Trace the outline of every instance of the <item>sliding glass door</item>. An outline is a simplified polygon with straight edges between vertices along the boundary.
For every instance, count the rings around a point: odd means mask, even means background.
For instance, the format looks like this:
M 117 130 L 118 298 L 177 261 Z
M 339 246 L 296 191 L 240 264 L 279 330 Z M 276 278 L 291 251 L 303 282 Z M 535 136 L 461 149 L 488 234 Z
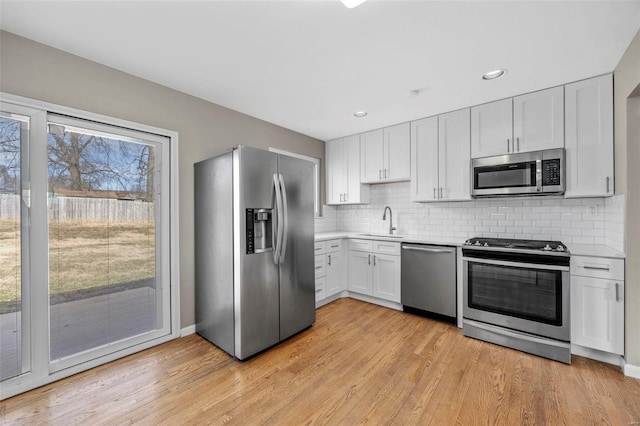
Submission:
M 177 206 L 173 207 L 170 188 L 177 188 L 169 173 L 175 169 L 170 157 L 176 155 L 176 133 L 81 112 L 74 118 L 72 110 L 61 107 L 65 115 L 27 105 L 8 103 L 0 92 L 0 399 L 4 398 L 163 342 L 179 336 L 177 288 L 171 285 L 177 251 L 170 243 Z
M 30 370 L 29 305 L 28 254 L 28 234 L 26 233 L 28 221 L 28 210 L 23 202 L 21 194 L 26 176 L 23 171 L 28 170 L 28 143 L 29 117 L 6 111 L 0 111 L 0 381 L 26 373 Z
M 48 128 L 48 181 L 50 357 L 54 369 L 68 367 L 67 358 L 84 359 L 110 351 L 111 346 L 127 344 L 127 340 L 141 340 L 168 330 L 168 286 L 162 286 L 162 271 L 158 269 L 162 228 L 158 205 L 161 199 L 158 170 L 162 159 L 161 141 L 150 135 L 65 117 L 49 115 Z

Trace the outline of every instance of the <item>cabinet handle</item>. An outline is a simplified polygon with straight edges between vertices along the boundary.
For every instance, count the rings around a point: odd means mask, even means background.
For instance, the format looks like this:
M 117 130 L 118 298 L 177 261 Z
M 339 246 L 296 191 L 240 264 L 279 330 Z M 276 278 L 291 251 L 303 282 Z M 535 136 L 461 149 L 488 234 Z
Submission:
M 322 288 L 318 289 L 317 288 L 315 292 L 318 293 L 322 292 Z
M 347 202 L 348 200 L 348 195 L 346 192 L 344 195 L 344 202 Z
M 386 180 L 387 176 L 387 169 L 384 169 L 384 177 Z
M 368 264 L 371 265 L 371 256 L 369 253 L 368 258 Z
M 606 179 L 606 193 L 609 193 L 610 189 L 610 177 L 607 176 Z
M 607 265 L 602 266 L 598 265 L 592 265 L 586 264 L 582 267 L 585 269 L 598 270 L 604 270 L 609 271 L 610 269 L 611 268 Z
M 331 255 L 328 255 L 328 265 L 331 266 Z
M 517 152 L 520 152 L 519 137 L 516 138 L 517 144 Z
M 315 251 L 319 251 L 323 249 L 321 247 L 317 247 L 316 249 L 315 247 Z
M 382 179 L 382 171 L 383 170 L 379 169 L 379 179 Z
M 616 298 L 616 302 L 618 302 L 620 301 L 619 290 L 619 283 L 615 283 L 615 290 Z
M 338 245 L 331 245 L 331 248 L 337 248 L 340 246 Z
M 443 196 L 442 195 L 442 187 L 440 187 L 439 190 L 439 197 L 441 200 Z
M 316 266 L 315 269 L 317 270 L 318 269 L 322 269 L 322 266 Z
M 510 150 L 510 140 L 511 139 L 507 138 L 507 151 L 509 154 Z
M 436 196 L 436 189 L 434 186 L 433 191 L 433 197 L 434 199 L 438 198 Z
M 373 257 L 374 263 L 373 263 L 375 267 L 376 265 L 376 256 L 375 255 Z

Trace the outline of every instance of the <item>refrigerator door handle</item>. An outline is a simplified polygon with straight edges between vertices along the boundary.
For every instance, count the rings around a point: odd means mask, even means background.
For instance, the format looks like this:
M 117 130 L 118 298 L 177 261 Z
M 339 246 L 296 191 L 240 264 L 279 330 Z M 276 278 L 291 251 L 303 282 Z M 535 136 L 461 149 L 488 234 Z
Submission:
M 275 229 L 272 228 L 272 236 L 276 236 L 275 244 L 273 242 L 273 252 L 274 262 L 276 265 L 280 263 L 280 250 L 282 239 L 283 228 L 280 223 L 283 210 L 282 200 L 280 187 L 280 183 L 277 174 L 273 174 L 273 182 L 275 194 L 275 218 L 272 219 L 272 225 Z
M 283 218 L 282 225 L 283 233 L 282 231 L 281 245 L 279 244 L 280 249 L 279 260 L 280 265 L 284 262 L 286 253 L 289 227 L 288 224 L 288 206 L 287 199 L 286 188 L 282 174 L 279 174 L 279 180 L 281 189 L 282 211 L 282 216 Z

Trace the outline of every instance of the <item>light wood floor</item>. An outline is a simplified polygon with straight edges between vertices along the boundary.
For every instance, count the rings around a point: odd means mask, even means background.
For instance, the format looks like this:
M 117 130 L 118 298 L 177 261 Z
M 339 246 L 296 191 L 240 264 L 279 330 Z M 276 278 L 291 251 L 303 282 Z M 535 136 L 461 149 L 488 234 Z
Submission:
M 640 380 L 625 378 L 617 367 L 575 356 L 570 366 L 464 337 L 456 327 L 350 299 L 341 299 L 318 310 L 316 325 L 273 349 L 245 362 L 236 361 L 197 335 L 188 336 L 0 402 L 0 424 L 170 424 L 268 424 L 272 425 L 325 424 L 408 424 L 429 425 L 521 424 L 570 425 L 605 424 L 622 425 L 637 424 L 640 420 Z

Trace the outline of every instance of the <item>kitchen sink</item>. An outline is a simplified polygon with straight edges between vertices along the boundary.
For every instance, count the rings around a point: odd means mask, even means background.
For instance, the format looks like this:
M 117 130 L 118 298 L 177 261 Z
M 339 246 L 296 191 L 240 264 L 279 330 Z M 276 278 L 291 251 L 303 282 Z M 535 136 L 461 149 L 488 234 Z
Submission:
M 404 236 L 400 235 L 379 234 L 377 234 L 365 233 L 363 234 L 358 234 L 358 236 L 374 237 L 389 238 L 404 238 Z

